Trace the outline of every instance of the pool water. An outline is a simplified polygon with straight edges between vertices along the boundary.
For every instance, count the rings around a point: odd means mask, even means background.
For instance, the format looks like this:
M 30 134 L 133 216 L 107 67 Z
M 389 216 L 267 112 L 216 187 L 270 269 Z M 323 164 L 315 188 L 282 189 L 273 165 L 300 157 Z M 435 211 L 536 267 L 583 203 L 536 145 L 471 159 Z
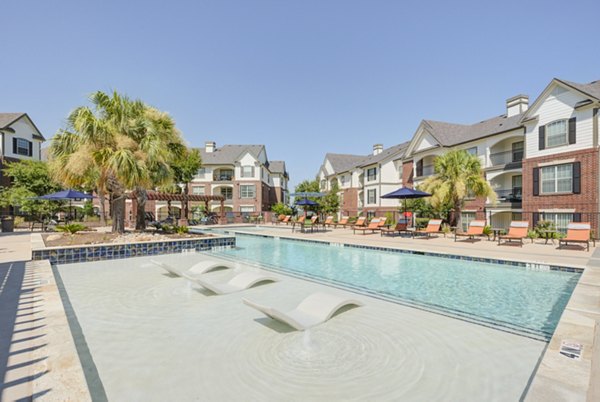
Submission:
M 437 257 L 362 249 L 266 237 L 236 234 L 237 248 L 215 251 L 221 256 L 252 263 L 327 282 L 436 311 L 457 316 L 483 324 L 500 328 L 539 339 L 550 339 L 581 273 L 530 270 L 526 268 Z

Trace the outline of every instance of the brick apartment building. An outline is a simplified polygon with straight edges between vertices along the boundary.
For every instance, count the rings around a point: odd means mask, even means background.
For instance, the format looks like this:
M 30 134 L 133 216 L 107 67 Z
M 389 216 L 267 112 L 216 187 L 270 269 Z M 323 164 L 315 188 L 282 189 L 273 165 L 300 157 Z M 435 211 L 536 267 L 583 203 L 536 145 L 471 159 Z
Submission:
M 530 221 L 533 227 L 539 220 L 552 220 L 559 230 L 565 230 L 569 221 L 591 221 L 598 234 L 600 206 L 598 110 L 600 106 L 600 81 L 583 84 L 554 79 L 530 107 L 528 95 L 518 95 L 507 100 L 504 114 L 472 124 L 461 124 L 423 120 L 409 142 L 388 148 L 388 156 L 365 165 L 365 159 L 385 152 L 376 144 L 372 156 L 327 154 L 317 176 L 320 181 L 322 190 L 328 190 L 336 179 L 341 184 L 342 214 L 379 214 L 398 206 L 383 205 L 380 196 L 401 186 L 411 187 L 417 186 L 434 173 L 433 164 L 435 158 L 451 149 L 463 149 L 480 158 L 486 178 L 498 194 L 498 202 L 493 204 L 485 199 L 468 199 L 463 212 L 463 225 L 476 218 L 484 218 L 496 227 L 507 227 L 511 220 L 524 219 Z

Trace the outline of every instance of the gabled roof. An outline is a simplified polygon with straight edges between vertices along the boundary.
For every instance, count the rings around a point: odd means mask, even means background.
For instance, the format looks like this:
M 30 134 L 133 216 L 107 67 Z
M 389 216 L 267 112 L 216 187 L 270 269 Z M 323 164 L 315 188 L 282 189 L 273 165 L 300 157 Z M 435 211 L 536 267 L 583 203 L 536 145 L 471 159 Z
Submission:
M 577 83 L 560 79 L 554 79 L 560 82 L 577 90 L 587 95 L 592 97 L 596 100 L 600 100 L 600 80 L 593 81 L 585 84 Z
M 509 117 L 503 115 L 484 120 L 480 122 L 470 125 L 466 125 L 428 120 L 423 121 L 424 125 L 428 128 L 428 132 L 436 139 L 441 146 L 449 147 L 483 138 L 492 135 L 516 129 L 521 126 L 520 121 L 523 115 L 523 113 Z
M 33 126 L 37 132 L 33 134 L 35 138 L 45 141 L 45 139 L 41 133 L 41 132 L 29 117 L 26 113 L 20 112 L 15 113 L 0 113 L 0 129 L 5 129 L 12 124 L 24 116 L 26 117 Z
M 409 145 L 410 141 L 398 144 L 383 150 L 383 151 L 376 155 L 370 155 L 363 159 L 357 167 L 362 167 L 381 162 L 391 157 L 396 156 L 395 160 L 403 156 Z
M 330 153 L 326 153 L 325 159 L 329 161 L 335 173 L 339 173 L 347 171 L 354 167 L 358 166 L 361 161 L 365 159 L 365 155 L 340 154 Z
M 268 167 L 271 173 L 277 173 L 286 174 L 285 162 L 283 161 L 269 161 L 269 165 Z
M 204 148 L 199 149 L 201 156 L 203 165 L 220 164 L 233 164 L 241 158 L 246 153 L 250 154 L 258 160 L 259 156 L 265 149 L 265 145 L 224 145 L 211 152 L 206 152 Z

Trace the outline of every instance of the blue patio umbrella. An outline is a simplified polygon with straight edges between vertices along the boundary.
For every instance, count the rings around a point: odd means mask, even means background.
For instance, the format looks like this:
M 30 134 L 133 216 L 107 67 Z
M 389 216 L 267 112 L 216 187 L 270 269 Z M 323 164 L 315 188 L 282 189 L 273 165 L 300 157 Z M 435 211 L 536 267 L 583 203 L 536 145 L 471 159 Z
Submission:
M 307 198 L 305 198 L 295 202 L 296 205 L 305 206 L 314 206 L 319 205 L 318 203 L 314 201 Z M 306 217 L 306 209 L 304 209 L 304 213 Z
M 397 190 L 393 192 L 381 196 L 381 198 L 388 199 L 403 199 L 401 200 L 415 199 L 429 197 L 431 196 L 431 194 L 418 190 L 406 187 L 402 187 Z M 406 219 L 406 202 L 404 202 L 404 216 Z
M 69 212 L 72 206 L 71 204 L 73 200 L 91 199 L 94 198 L 92 195 L 77 191 L 75 190 L 69 189 L 45 195 L 37 197 L 34 198 L 38 200 L 59 201 L 64 201 L 69 200 Z

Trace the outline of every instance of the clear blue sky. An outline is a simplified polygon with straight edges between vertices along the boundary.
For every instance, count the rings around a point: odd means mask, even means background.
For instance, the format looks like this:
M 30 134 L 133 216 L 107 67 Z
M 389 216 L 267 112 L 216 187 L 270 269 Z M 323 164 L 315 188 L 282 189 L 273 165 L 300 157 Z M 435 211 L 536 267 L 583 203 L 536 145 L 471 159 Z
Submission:
M 410 139 L 422 118 L 469 123 L 504 113 L 505 99 L 524 92 L 534 99 L 554 76 L 583 83 L 600 78 L 600 47 L 598 39 L 598 1 L 448 1 L 430 2 L 326 0 L 218 1 L 41 1 L 21 0 L 3 2 L 0 29 L 0 112 L 26 111 L 49 139 L 61 126 L 70 110 L 86 102 L 87 95 L 96 90 L 118 90 L 171 113 L 190 145 L 199 146 L 208 140 L 224 143 L 266 143 L 269 159 L 285 159 L 293 184 L 316 174 L 326 152 L 366 154 L 379 141 L 387 147 Z

